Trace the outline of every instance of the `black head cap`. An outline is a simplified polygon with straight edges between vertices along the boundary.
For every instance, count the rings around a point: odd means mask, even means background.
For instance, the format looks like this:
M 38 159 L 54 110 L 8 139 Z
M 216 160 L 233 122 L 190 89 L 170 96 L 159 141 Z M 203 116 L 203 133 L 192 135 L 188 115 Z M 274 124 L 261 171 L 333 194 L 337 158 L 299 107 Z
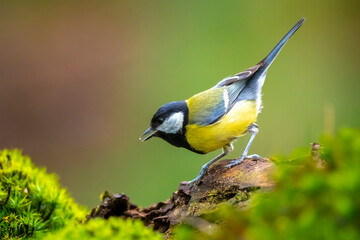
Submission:
M 188 109 L 187 105 L 185 101 L 178 101 L 174 102 L 171 102 L 164 105 L 157 110 L 153 117 L 151 121 L 150 128 L 155 129 L 159 126 L 170 116 L 174 113 L 179 112 L 185 113 L 184 114 L 184 127 L 187 123 L 188 115 Z

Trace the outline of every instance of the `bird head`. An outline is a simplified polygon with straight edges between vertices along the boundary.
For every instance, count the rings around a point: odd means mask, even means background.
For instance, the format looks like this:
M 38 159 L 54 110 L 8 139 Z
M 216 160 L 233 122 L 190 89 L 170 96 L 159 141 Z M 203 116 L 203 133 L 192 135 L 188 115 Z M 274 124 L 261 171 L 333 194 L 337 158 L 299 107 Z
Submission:
M 164 138 L 164 136 L 182 134 L 184 130 L 185 125 L 187 124 L 187 120 L 188 110 L 187 105 L 185 101 L 179 101 L 175 102 L 172 102 L 164 105 L 158 109 L 152 118 L 150 126 L 143 134 L 139 139 L 142 141 L 146 141 L 152 137 L 160 137 Z

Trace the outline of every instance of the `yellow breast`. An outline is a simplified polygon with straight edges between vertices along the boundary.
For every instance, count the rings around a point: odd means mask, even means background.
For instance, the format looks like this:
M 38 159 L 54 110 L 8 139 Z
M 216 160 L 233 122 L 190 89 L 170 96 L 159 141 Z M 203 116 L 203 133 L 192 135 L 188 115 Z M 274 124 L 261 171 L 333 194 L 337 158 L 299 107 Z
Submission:
M 219 121 L 213 124 L 206 126 L 199 126 L 191 124 L 186 126 L 186 136 L 187 140 L 191 147 L 198 151 L 206 153 L 210 152 L 223 147 L 232 141 L 236 138 L 244 135 L 247 128 L 250 124 L 256 122 L 257 112 L 256 101 L 243 100 L 236 103 L 230 111 Z

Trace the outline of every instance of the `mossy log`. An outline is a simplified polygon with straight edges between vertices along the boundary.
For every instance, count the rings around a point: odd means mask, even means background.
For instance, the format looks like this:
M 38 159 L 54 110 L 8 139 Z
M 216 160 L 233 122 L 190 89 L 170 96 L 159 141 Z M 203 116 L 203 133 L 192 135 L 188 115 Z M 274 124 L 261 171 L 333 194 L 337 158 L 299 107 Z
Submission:
M 127 218 L 141 219 L 145 225 L 150 226 L 163 233 L 169 234 L 174 226 L 182 221 L 186 221 L 216 209 L 220 205 L 226 202 L 237 206 L 240 208 L 246 208 L 249 204 L 251 200 L 251 195 L 259 191 L 266 191 L 274 187 L 274 183 L 272 179 L 272 173 L 275 168 L 275 164 L 268 159 L 259 160 L 251 159 L 246 159 L 238 165 L 230 169 L 225 166 L 232 160 L 230 159 L 219 161 L 219 162 L 213 165 L 197 186 L 192 186 L 185 182 L 181 182 L 178 189 L 168 200 L 158 203 L 146 208 L 141 208 L 131 203 L 129 198 L 124 194 L 111 194 L 105 193 L 102 198 L 102 202 L 99 206 L 95 207 L 87 217 L 89 219 L 97 217 L 109 218 L 111 216 L 123 216 Z

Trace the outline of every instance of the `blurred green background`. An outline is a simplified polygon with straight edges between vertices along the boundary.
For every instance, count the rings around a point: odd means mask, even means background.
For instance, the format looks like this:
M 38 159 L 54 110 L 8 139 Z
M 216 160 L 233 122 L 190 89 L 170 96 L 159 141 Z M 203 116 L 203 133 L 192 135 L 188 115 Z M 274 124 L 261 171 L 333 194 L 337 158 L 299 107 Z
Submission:
M 23 149 L 37 165 L 44 166 L 59 176 L 62 184 L 67 187 L 78 202 L 91 207 L 99 202 L 98 196 L 102 191 L 125 192 L 134 203 L 145 206 L 168 198 L 181 181 L 194 179 L 202 165 L 217 154 L 198 155 L 183 149 L 176 148 L 157 138 L 145 143 L 138 141 L 139 135 L 147 128 L 153 113 L 162 105 L 171 101 L 186 99 L 196 93 L 211 87 L 224 77 L 240 72 L 262 60 L 290 28 L 302 17 L 307 17 L 307 21 L 288 43 L 270 69 L 263 90 L 264 108 L 258 120 L 260 131 L 250 151 L 267 157 L 277 153 L 288 154 L 295 148 L 315 142 L 324 131 L 330 133 L 343 126 L 359 127 L 360 82 L 358 74 L 360 55 L 359 1 L 234 1 L 73 1 L 52 2 L 44 1 L 0 1 L 0 147 L 14 147 Z M 249 137 L 245 136 L 235 144 L 235 150 L 230 157 L 239 157 Z

